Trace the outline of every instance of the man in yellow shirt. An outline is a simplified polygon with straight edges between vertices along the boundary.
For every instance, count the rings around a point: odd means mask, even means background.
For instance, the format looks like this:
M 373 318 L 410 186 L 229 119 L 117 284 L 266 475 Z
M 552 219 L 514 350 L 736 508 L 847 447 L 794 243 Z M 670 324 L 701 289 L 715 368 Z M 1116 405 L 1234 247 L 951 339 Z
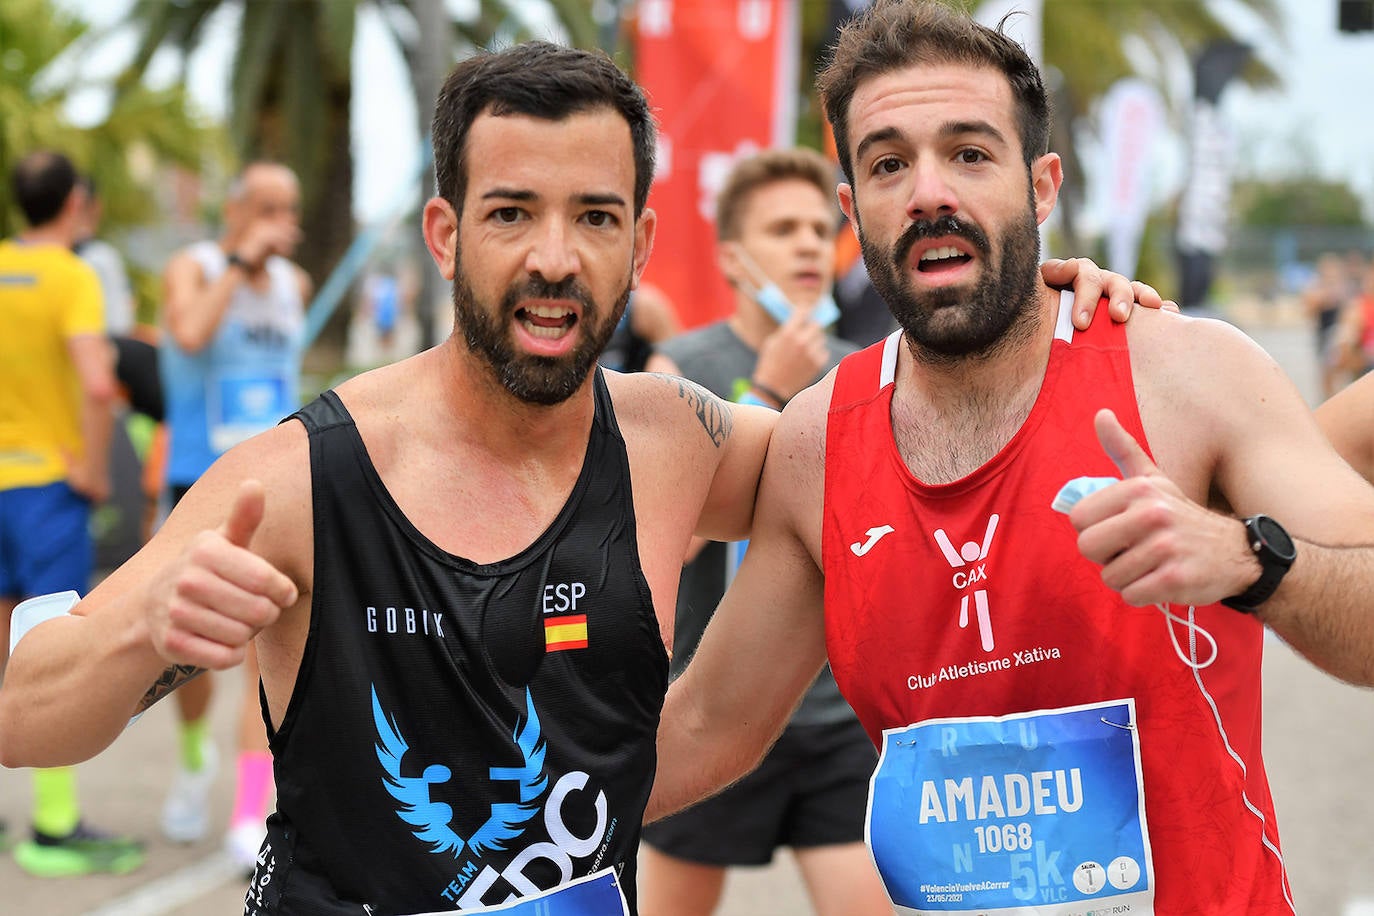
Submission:
M 107 457 L 116 385 L 105 330 L 100 286 L 94 271 L 71 252 L 84 201 L 73 164 L 59 154 L 38 151 L 22 159 L 11 176 L 15 198 L 30 227 L 16 239 L 0 241 L 0 673 L 8 655 L 10 615 L 19 600 L 47 593 L 89 589 L 94 548 L 88 530 L 90 507 L 109 496 Z M 53 877 L 102 871 L 125 872 L 138 866 L 144 857 L 140 845 L 125 838 L 107 836 L 81 823 L 73 773 L 69 768 L 34 770 L 35 797 L 32 838 L 14 848 L 17 863 L 32 874 Z

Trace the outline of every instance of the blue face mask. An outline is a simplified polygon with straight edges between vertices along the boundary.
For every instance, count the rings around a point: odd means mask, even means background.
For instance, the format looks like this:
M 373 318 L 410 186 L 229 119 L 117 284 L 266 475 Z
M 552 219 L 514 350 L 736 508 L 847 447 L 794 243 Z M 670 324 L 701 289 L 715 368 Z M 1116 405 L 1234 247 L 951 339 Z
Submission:
M 794 306 L 776 283 L 770 282 L 756 287 L 752 281 L 744 283 L 744 291 L 760 305 L 779 324 L 785 323 L 793 313 Z M 828 327 L 836 322 L 840 316 L 840 311 L 830 290 L 827 290 L 818 300 L 812 309 L 809 317 L 821 327 Z M 747 270 L 753 275 L 757 276 L 763 273 L 741 248 L 738 253 Z
M 792 304 L 776 284 L 771 283 L 754 291 L 751 296 L 761 306 L 780 324 L 786 322 L 791 315 L 794 308 Z M 821 296 L 811 311 L 810 318 L 822 327 L 828 327 L 837 321 L 840 316 L 840 311 L 832 294 L 828 291 Z

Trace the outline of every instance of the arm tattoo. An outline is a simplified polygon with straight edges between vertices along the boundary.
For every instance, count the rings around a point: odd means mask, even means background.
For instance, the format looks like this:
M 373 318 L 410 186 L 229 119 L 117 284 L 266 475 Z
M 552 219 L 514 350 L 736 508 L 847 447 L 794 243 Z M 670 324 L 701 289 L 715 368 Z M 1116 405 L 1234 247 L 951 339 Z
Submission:
M 163 671 L 156 681 L 145 694 L 136 708 L 135 713 L 140 714 L 149 708 L 183 684 L 204 673 L 207 669 L 197 667 L 189 665 L 172 665 Z
M 731 433 L 733 425 L 733 414 L 727 405 L 703 387 L 685 379 L 668 375 L 659 376 L 676 386 L 679 397 L 687 401 L 695 411 L 700 422 L 714 445 L 719 449 Z

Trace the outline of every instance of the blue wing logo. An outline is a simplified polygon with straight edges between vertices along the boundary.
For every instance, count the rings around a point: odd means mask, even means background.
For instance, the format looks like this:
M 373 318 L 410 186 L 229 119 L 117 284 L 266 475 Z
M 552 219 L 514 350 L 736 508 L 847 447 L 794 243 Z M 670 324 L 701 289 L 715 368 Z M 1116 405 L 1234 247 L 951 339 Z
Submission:
M 432 801 L 430 787 L 445 784 L 453 777 L 449 767 L 437 764 L 428 765 L 417 778 L 401 775 L 401 761 L 410 748 L 394 718 L 385 712 L 373 686 L 372 699 L 374 722 L 378 738 L 376 753 L 384 772 L 383 785 L 396 803 L 396 815 L 411 828 L 416 838 L 428 844 L 433 854 L 451 853 L 457 860 L 465 847 L 476 857 L 489 850 L 504 850 L 510 841 L 520 836 L 539 809 L 538 800 L 547 787 L 547 778 L 543 771 L 546 747 L 530 691 L 526 689 L 526 716 L 523 723 L 518 723 L 512 736 L 524 762 L 518 767 L 490 767 L 489 774 L 491 781 L 513 781 L 519 785 L 519 802 L 492 803 L 490 816 L 467 841 L 452 829 L 453 809 L 447 803 Z

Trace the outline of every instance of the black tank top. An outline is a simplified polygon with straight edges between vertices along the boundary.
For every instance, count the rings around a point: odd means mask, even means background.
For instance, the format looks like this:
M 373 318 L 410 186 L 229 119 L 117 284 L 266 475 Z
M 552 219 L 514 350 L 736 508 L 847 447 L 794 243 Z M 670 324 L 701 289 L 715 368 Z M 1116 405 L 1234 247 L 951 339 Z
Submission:
M 635 865 L 641 819 L 656 769 L 655 736 L 667 683 L 667 658 L 638 556 L 628 459 L 600 371 L 595 376 L 595 416 L 581 473 L 559 516 L 530 547 L 508 560 L 482 565 L 445 553 L 411 526 L 381 482 L 350 415 L 332 391 L 295 414 L 309 431 L 315 561 L 310 628 L 297 681 L 280 729 L 271 737 L 278 802 L 245 906 L 245 914 L 409 914 L 501 904 L 604 869 L 614 869 L 633 913 Z

